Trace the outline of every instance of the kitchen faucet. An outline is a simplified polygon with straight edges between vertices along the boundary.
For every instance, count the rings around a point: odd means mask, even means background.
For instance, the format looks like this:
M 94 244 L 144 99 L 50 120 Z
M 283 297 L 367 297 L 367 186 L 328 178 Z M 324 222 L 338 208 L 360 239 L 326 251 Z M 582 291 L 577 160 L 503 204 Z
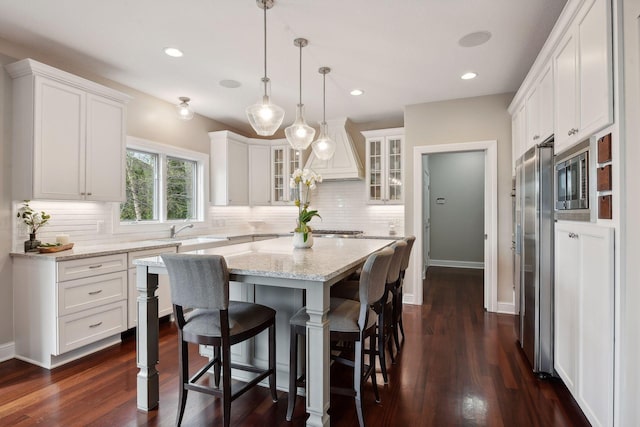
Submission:
M 170 228 L 170 238 L 175 238 L 178 233 L 187 228 L 193 228 L 194 226 L 194 224 L 192 222 L 181 227 L 176 230 L 176 226 L 174 225 L 173 224 Z

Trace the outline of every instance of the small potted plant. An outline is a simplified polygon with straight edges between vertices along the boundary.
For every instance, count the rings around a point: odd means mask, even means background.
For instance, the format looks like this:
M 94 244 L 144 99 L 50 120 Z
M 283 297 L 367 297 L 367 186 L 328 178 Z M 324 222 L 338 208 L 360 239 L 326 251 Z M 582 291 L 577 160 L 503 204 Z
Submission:
M 298 212 L 297 225 L 294 231 L 294 247 L 299 248 L 310 248 L 313 244 L 312 231 L 308 224 L 311 219 L 316 216 L 321 218 L 317 210 L 309 210 L 310 198 L 310 191 L 315 189 L 318 183 L 322 183 L 322 177 L 309 169 L 296 169 L 291 177 L 290 184 L 291 188 L 297 188 L 298 192 L 295 204 L 298 208 Z
M 41 242 L 36 239 L 36 234 L 39 229 L 48 222 L 51 217 L 43 211 L 34 211 L 29 204 L 30 200 L 25 200 L 22 206 L 18 210 L 17 217 L 27 228 L 30 238 L 29 240 L 24 242 L 24 246 L 25 252 L 29 252 L 36 251 Z

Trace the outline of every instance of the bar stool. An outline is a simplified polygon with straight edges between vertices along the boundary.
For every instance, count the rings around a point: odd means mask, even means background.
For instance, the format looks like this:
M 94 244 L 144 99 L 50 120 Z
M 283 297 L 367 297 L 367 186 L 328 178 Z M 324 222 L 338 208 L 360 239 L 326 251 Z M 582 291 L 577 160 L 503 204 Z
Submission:
M 389 354 L 394 362 L 392 343 L 393 331 L 396 326 L 394 325 L 393 306 L 395 299 L 395 294 L 400 278 L 400 270 L 405 251 L 407 245 L 405 241 L 400 240 L 389 246 L 394 252 L 386 277 L 385 294 L 381 302 L 373 305 L 372 308 L 379 316 L 378 328 L 378 346 L 377 353 L 379 357 L 384 383 L 388 383 L 388 377 L 386 363 L 386 356 L 385 347 L 389 347 Z M 359 282 L 348 280 L 334 285 L 331 290 L 331 296 L 334 297 L 346 298 L 359 301 Z
M 364 382 L 370 377 L 373 385 L 376 402 L 380 401 L 376 380 L 375 367 L 376 330 L 377 316 L 370 306 L 379 303 L 385 296 L 385 279 L 394 251 L 388 247 L 374 253 L 368 257 L 363 267 L 359 283 L 359 293 L 360 301 L 338 298 L 331 298 L 328 317 L 332 349 L 338 348 L 337 342 L 349 342 L 354 344 L 354 360 L 347 359 L 340 354 L 330 356 L 334 361 L 354 368 L 354 383 L 352 388 L 343 388 L 331 387 L 331 392 L 354 397 L 360 427 L 365 425 L 362 409 L 362 395 Z M 306 336 L 306 323 L 309 318 L 306 307 L 302 307 L 290 320 L 291 333 L 290 352 L 290 365 L 288 405 L 286 420 L 291 420 L 295 405 L 297 388 L 304 386 L 304 376 L 298 377 L 297 371 L 298 343 L 298 335 Z M 364 342 L 369 337 L 369 348 L 364 350 Z M 365 353 L 369 355 L 369 364 L 365 365 Z
M 259 304 L 233 301 L 229 301 L 229 275 L 225 260 L 222 256 L 211 255 L 163 254 L 162 258 L 169 273 L 170 287 L 174 314 L 178 328 L 179 354 L 179 404 L 176 425 L 180 426 L 184 413 L 187 396 L 187 391 L 191 390 L 221 397 L 223 409 L 223 426 L 230 426 L 230 406 L 232 401 L 267 377 L 273 402 L 277 402 L 275 372 L 275 310 Z M 268 369 L 265 370 L 250 366 L 231 363 L 230 350 L 231 346 L 255 336 L 268 328 Z M 188 343 L 214 346 L 214 358 L 189 379 Z M 233 393 L 231 387 L 231 368 L 252 372 L 258 375 Z M 215 388 L 197 382 L 213 367 Z M 222 372 L 222 390 L 219 385 Z
M 403 341 L 405 340 L 405 335 L 402 316 L 403 312 L 403 285 L 404 279 L 409 263 L 412 248 L 415 241 L 415 236 L 408 236 L 403 239 L 407 244 L 404 253 L 400 269 L 400 279 L 397 284 L 396 290 L 394 294 L 395 300 L 393 304 L 393 322 L 395 326 L 393 332 L 395 342 L 397 350 L 400 351 L 399 335 L 398 328 L 401 332 Z

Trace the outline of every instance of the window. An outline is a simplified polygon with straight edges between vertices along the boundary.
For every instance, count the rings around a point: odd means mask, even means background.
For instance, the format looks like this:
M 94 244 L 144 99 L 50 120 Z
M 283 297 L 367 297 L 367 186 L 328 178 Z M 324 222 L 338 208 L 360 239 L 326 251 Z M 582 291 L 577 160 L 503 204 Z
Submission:
M 206 154 L 193 152 L 175 147 L 129 137 L 127 145 L 126 164 L 126 201 L 120 204 L 120 224 L 127 225 L 159 224 L 176 221 L 203 221 L 205 214 L 205 200 L 206 188 L 205 171 L 208 166 Z

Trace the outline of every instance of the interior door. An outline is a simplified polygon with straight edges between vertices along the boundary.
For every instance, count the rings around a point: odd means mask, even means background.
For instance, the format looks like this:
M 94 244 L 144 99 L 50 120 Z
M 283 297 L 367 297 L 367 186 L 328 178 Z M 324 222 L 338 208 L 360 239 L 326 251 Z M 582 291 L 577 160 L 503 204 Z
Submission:
M 423 165 L 423 172 L 422 177 L 423 181 L 422 186 L 423 190 L 422 207 L 423 216 L 422 220 L 423 228 L 423 279 L 425 278 L 427 270 L 430 264 L 430 177 L 428 160 L 428 156 L 424 154 L 422 163 Z

